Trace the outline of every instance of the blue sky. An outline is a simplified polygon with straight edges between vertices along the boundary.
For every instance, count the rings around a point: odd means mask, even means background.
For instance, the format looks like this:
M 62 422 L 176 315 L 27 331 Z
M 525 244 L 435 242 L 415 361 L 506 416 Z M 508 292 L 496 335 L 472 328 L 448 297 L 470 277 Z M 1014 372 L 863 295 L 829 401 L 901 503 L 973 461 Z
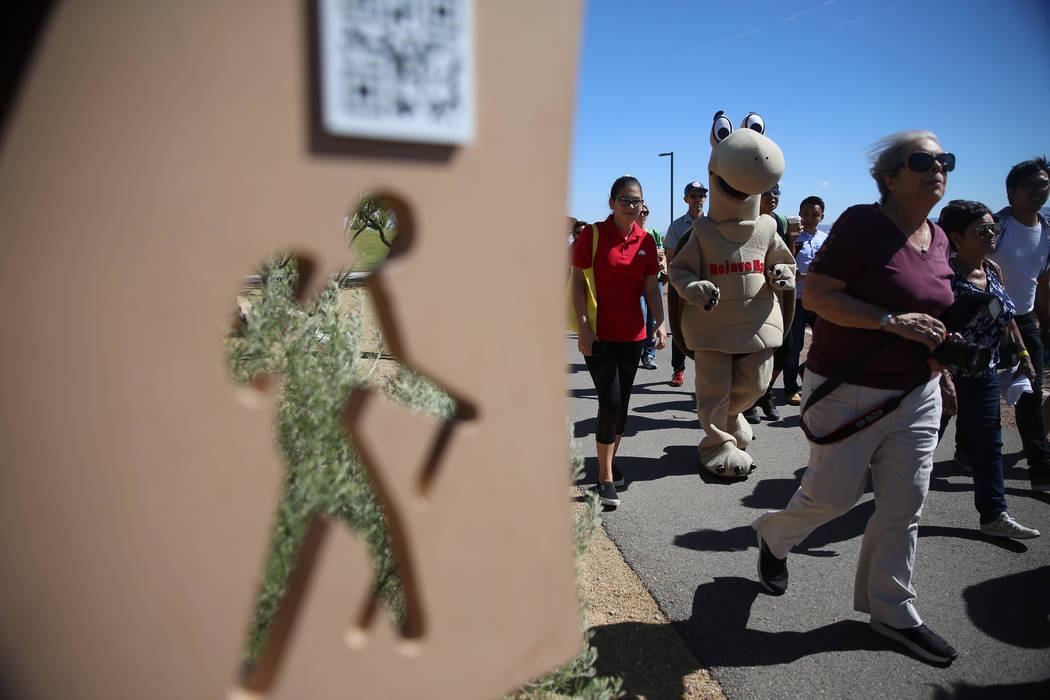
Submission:
M 575 112 L 568 214 L 591 222 L 607 217 L 609 188 L 615 178 L 627 172 L 640 179 L 651 213 L 649 225 L 663 231 L 669 222 L 669 158 L 657 154 L 674 150 L 674 215 L 686 213 L 681 191 L 690 179 L 708 183 L 709 133 L 715 111 L 724 110 L 736 126 L 752 110 L 766 119 L 767 133 L 784 151 L 786 167 L 778 213 L 795 214 L 803 197 L 816 193 L 827 202 L 826 225 L 850 205 L 877 201 L 877 189 L 867 170 L 866 148 L 881 137 L 905 129 L 928 129 L 937 134 L 944 149 L 958 155 L 942 205 L 955 198 L 982 200 L 994 210 L 1006 204 L 1004 178 L 1012 164 L 1039 155 L 1050 155 L 1050 0 L 753 0 L 749 2 L 588 0 L 585 5 Z

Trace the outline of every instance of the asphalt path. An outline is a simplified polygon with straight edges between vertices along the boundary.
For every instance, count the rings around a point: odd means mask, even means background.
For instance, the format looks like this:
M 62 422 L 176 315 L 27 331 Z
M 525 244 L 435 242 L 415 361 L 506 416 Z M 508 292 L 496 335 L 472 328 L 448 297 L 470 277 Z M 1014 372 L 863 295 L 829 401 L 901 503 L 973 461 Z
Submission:
M 954 420 L 936 452 L 934 471 L 920 526 L 914 581 L 917 608 L 927 624 L 959 649 L 959 656 L 947 669 L 919 661 L 869 629 L 866 616 L 852 611 L 853 577 L 864 526 L 873 509 L 870 489 L 850 512 L 816 530 L 789 555 L 790 587 L 784 597 L 767 596 L 757 582 L 755 536 L 749 522 L 766 510 L 784 507 L 797 487 L 808 459 L 808 445 L 798 425 L 798 408 L 784 405 L 782 391 L 777 390 L 781 420 L 753 426 L 756 439 L 749 449 L 759 468 L 744 481 L 724 482 L 699 469 L 696 447 L 701 434 L 695 415 L 692 360 L 687 360 L 685 387 L 670 387 L 670 349 L 657 353 L 657 371 L 638 369 L 627 427 L 616 462 L 628 479 L 618 508 L 605 511 L 602 521 L 609 535 L 698 658 L 722 684 L 729 698 L 889 697 L 893 698 L 1050 697 L 1050 496 L 1030 490 L 1017 432 L 1003 430 L 1007 505 L 1017 520 L 1044 533 L 1040 538 L 1018 541 L 980 535 L 971 479 L 953 465 Z M 597 404 L 594 388 L 573 335 L 566 338 L 570 415 L 587 468 L 582 484 L 594 484 L 598 471 L 593 434 Z

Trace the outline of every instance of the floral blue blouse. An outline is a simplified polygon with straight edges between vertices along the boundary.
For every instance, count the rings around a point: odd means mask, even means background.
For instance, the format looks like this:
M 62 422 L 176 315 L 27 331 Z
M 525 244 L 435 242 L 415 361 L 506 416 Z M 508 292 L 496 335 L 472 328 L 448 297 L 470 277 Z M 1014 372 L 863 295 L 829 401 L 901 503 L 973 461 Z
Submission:
M 994 372 L 999 360 L 999 348 L 1000 342 L 1009 323 L 1015 314 L 1014 304 L 1006 292 L 998 275 L 987 261 L 982 262 L 988 283 L 988 290 L 983 290 L 967 280 L 968 273 L 959 271 L 956 266 L 955 257 L 948 261 L 955 273 L 951 281 L 951 287 L 956 299 L 967 295 L 992 293 L 1002 301 L 1003 311 L 997 318 L 980 317 L 972 319 L 961 332 L 965 339 L 983 348 L 991 349 L 991 364 L 985 371 L 975 374 L 960 370 L 954 373 L 970 377 L 985 377 Z

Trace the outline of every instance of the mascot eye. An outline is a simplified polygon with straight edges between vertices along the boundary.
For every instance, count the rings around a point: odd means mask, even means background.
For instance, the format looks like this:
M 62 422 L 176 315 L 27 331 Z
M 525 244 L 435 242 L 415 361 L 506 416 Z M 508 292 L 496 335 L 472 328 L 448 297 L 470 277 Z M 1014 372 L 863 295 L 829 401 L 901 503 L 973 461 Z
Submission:
M 715 143 L 721 142 L 733 132 L 732 122 L 720 112 L 716 116 L 712 128 L 712 138 Z
M 765 126 L 763 118 L 759 115 L 753 112 L 751 112 L 743 121 L 742 127 L 751 129 L 763 135 L 765 131 Z

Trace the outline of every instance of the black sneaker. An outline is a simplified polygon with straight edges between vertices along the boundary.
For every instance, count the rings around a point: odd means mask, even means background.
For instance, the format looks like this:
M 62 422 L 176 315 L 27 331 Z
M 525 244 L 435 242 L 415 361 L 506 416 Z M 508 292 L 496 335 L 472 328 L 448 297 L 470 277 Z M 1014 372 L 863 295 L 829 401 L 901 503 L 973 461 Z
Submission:
M 617 488 L 623 487 L 625 484 L 625 477 L 619 469 L 614 463 L 612 466 L 612 481 L 613 485 Z
M 871 621 L 870 625 L 875 632 L 890 639 L 899 642 L 920 658 L 935 663 L 949 663 L 957 657 L 957 650 L 946 641 L 923 624 L 916 627 L 900 629 L 875 621 Z
M 766 591 L 773 595 L 782 595 L 787 591 L 789 577 L 786 560 L 775 557 L 767 547 L 760 533 L 756 532 L 759 552 L 758 563 L 758 575 L 761 584 Z
M 772 421 L 779 420 L 780 416 L 779 412 L 775 405 L 772 388 L 771 388 L 757 401 L 756 406 L 761 409 L 766 419 Z
M 616 507 L 620 505 L 620 500 L 617 494 L 614 484 L 610 481 L 601 482 L 597 485 L 597 489 L 600 503 L 605 506 Z
M 742 414 L 747 422 L 751 424 L 758 424 L 762 421 L 759 416 L 758 407 L 759 406 L 755 405 L 744 411 Z

